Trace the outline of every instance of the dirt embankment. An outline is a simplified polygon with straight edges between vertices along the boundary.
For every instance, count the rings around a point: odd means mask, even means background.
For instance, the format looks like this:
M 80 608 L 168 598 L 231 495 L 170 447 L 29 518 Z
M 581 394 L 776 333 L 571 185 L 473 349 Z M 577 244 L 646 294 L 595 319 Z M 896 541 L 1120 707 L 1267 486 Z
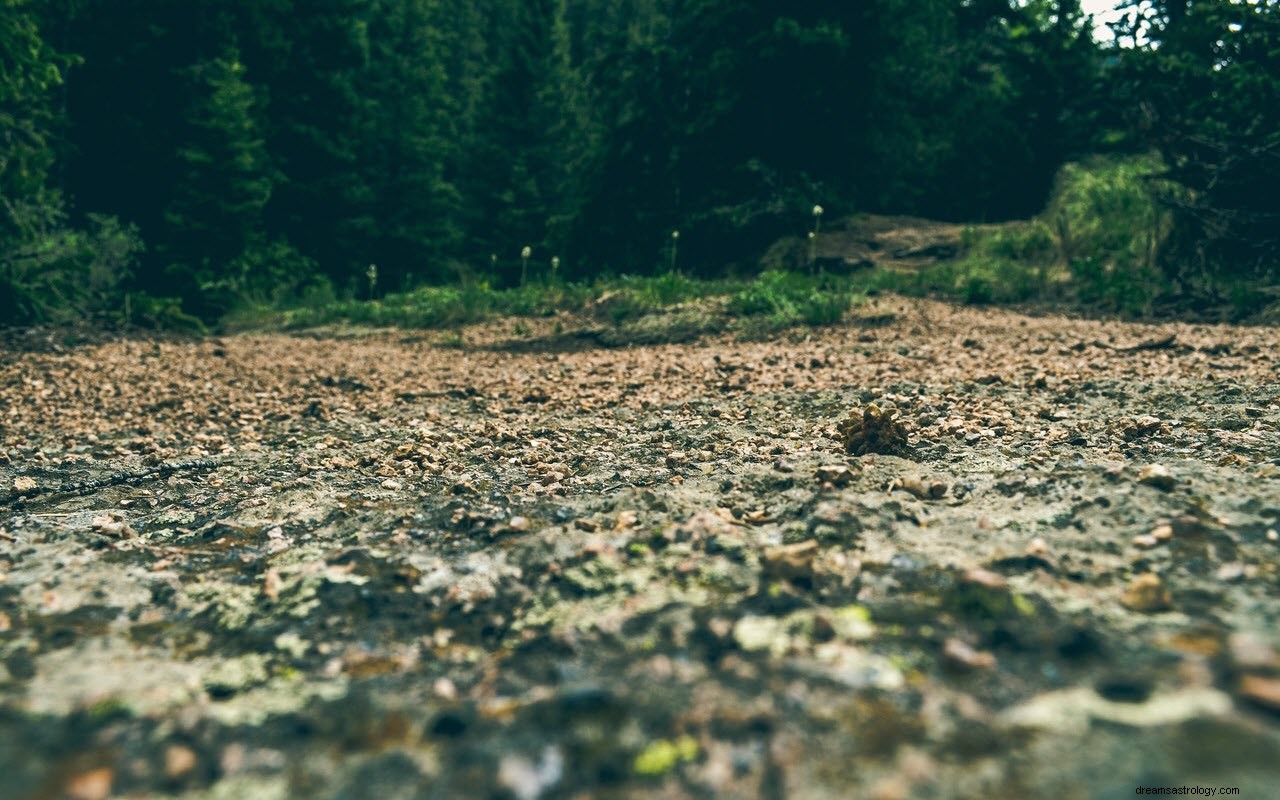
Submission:
M 789 237 L 778 241 L 761 257 L 761 266 L 766 269 L 803 269 L 812 264 L 837 274 L 876 267 L 893 270 L 914 272 L 958 256 L 964 251 L 964 231 L 991 229 L 999 226 L 987 225 L 968 225 L 911 217 L 874 215 L 859 215 L 829 222 L 811 244 L 805 237 Z
M 1138 785 L 1237 786 L 1260 798 L 1275 785 L 1280 744 L 1280 573 L 1280 334 L 1274 329 L 1088 322 L 884 299 L 857 309 L 846 325 L 761 343 L 711 339 L 688 345 L 561 351 L 541 327 L 515 338 L 512 323 L 465 330 L 462 347 L 440 345 L 433 334 L 250 335 L 198 342 L 115 341 L 54 352 L 4 352 L 0 365 L 0 679 L 0 795 L 7 797 L 925 797 L 1130 796 Z M 909 440 L 899 455 L 848 455 L 833 436 L 852 407 L 896 408 Z

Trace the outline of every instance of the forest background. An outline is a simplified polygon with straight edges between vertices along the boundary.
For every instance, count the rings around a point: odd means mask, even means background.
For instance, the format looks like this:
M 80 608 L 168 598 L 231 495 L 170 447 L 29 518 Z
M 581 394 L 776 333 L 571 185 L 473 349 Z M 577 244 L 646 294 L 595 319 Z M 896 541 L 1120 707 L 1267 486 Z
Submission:
M 215 325 L 249 309 L 350 308 L 417 308 L 416 322 L 454 321 L 481 308 L 537 312 L 588 302 L 599 286 L 627 275 L 637 293 L 669 300 L 730 279 L 739 306 L 800 286 L 811 322 L 829 321 L 821 302 L 879 288 L 952 294 L 971 302 L 1048 298 L 1131 314 L 1227 308 L 1236 317 L 1274 308 L 1280 256 L 1280 1 L 1150 0 L 1119 3 L 1106 37 L 1077 0 L 486 0 L 112 0 L 0 0 L 0 325 L 81 322 L 162 327 Z M 871 212 L 974 224 L 960 258 L 928 273 L 856 278 L 773 272 L 754 280 L 770 244 Z

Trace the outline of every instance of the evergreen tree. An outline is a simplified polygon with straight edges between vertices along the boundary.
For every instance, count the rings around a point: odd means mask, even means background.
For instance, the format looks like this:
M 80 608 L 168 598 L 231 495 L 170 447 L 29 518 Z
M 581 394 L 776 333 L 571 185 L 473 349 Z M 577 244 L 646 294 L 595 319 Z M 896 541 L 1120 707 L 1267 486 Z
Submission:
M 490 38 L 490 51 L 497 66 L 489 83 L 487 101 L 474 133 L 469 161 L 468 196 L 473 212 L 470 253 L 475 260 L 489 253 L 498 254 L 508 281 L 520 274 L 517 253 L 526 245 L 543 255 L 564 243 L 563 231 L 570 204 L 572 141 L 581 131 L 565 89 L 573 83 L 562 0 L 513 0 L 495 12 L 493 23 L 503 19 L 502 35 Z
M 457 141 L 450 136 L 459 104 L 447 94 L 443 26 L 439 6 L 427 0 L 380 0 L 372 7 L 369 31 L 370 55 L 362 90 L 369 104 L 361 133 L 360 168 L 363 183 L 369 187 L 369 217 L 378 221 L 365 251 L 391 286 L 400 286 L 409 278 L 439 280 L 448 277 L 445 261 L 456 250 L 461 234 L 460 197 L 449 179 L 458 162 Z
M 222 55 L 189 68 L 191 102 L 185 112 L 185 136 L 176 153 L 177 172 L 173 200 L 163 214 L 167 227 L 160 253 L 169 271 L 194 284 L 183 293 L 225 307 L 235 294 L 251 289 L 251 284 L 268 285 L 272 282 L 267 275 L 254 275 L 255 261 L 261 254 L 265 239 L 263 212 L 273 190 L 264 143 L 257 129 L 254 94 L 245 79 L 245 68 L 235 47 L 229 47 Z
M 48 184 L 50 170 L 55 158 L 54 143 L 50 140 L 56 120 L 51 98 L 53 89 L 61 84 L 68 59 L 56 55 L 40 35 L 35 17 L 29 11 L 25 0 L 0 0 L 0 244 L 29 239 L 37 226 L 58 208 L 57 197 Z
M 267 230 L 297 247 L 301 254 L 319 263 L 327 275 L 340 285 L 354 285 L 368 266 L 368 244 L 377 238 L 378 221 L 374 215 L 373 192 L 359 163 L 370 105 L 361 85 L 369 63 L 369 17 L 372 0 L 257 0 L 247 8 L 239 41 L 249 72 L 262 85 L 267 104 L 264 132 L 273 165 L 281 174 L 266 210 Z
M 1224 0 L 1164 0 L 1140 8 L 1135 26 L 1120 31 L 1142 46 L 1123 53 L 1118 83 L 1120 94 L 1147 142 L 1159 148 L 1168 170 L 1164 176 L 1184 189 L 1163 194 L 1176 219 L 1175 240 L 1164 256 L 1169 275 L 1192 287 L 1209 278 L 1256 281 L 1280 280 L 1280 196 L 1274 189 L 1280 181 L 1280 1 L 1241 3 Z
M 118 305 L 120 281 L 126 277 L 138 246 L 135 232 L 110 218 L 92 215 L 83 230 L 68 226 L 60 192 L 50 185 L 56 154 L 56 138 L 61 132 L 61 114 L 55 90 L 62 85 L 65 70 L 76 59 L 58 54 L 46 43 L 31 7 L 21 0 L 0 0 L 0 323 L 59 322 L 104 315 Z

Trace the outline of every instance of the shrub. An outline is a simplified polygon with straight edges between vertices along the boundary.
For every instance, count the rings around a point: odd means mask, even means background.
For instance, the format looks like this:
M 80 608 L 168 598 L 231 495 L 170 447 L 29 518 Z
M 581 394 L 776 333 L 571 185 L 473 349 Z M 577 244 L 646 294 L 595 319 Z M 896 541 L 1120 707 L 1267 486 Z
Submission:
M 57 211 L 33 221 L 24 240 L 12 243 L 0 253 L 0 319 L 17 324 L 91 322 L 118 324 L 126 321 L 123 289 L 142 245 L 135 228 L 123 225 L 114 217 L 90 215 L 85 230 L 68 227 L 61 212 Z

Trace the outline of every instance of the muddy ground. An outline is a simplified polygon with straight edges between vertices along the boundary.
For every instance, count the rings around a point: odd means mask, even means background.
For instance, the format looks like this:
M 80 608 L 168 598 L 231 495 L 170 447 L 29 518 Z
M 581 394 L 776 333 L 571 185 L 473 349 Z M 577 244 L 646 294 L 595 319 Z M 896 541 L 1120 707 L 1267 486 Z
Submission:
M 185 341 L 128 340 L 72 346 L 31 338 L 0 352 L 0 797 L 479 798 L 495 797 L 1122 798 L 1141 786 L 1240 787 L 1242 797 L 1271 797 L 1280 775 L 1280 572 L 1280 330 L 1081 321 L 884 298 L 856 308 L 845 325 L 750 342 L 715 337 L 688 344 L 606 349 L 572 320 L 489 324 L 450 334 L 340 331 Z M 907 446 L 853 456 L 835 438 L 839 421 L 868 406 L 897 410 Z

